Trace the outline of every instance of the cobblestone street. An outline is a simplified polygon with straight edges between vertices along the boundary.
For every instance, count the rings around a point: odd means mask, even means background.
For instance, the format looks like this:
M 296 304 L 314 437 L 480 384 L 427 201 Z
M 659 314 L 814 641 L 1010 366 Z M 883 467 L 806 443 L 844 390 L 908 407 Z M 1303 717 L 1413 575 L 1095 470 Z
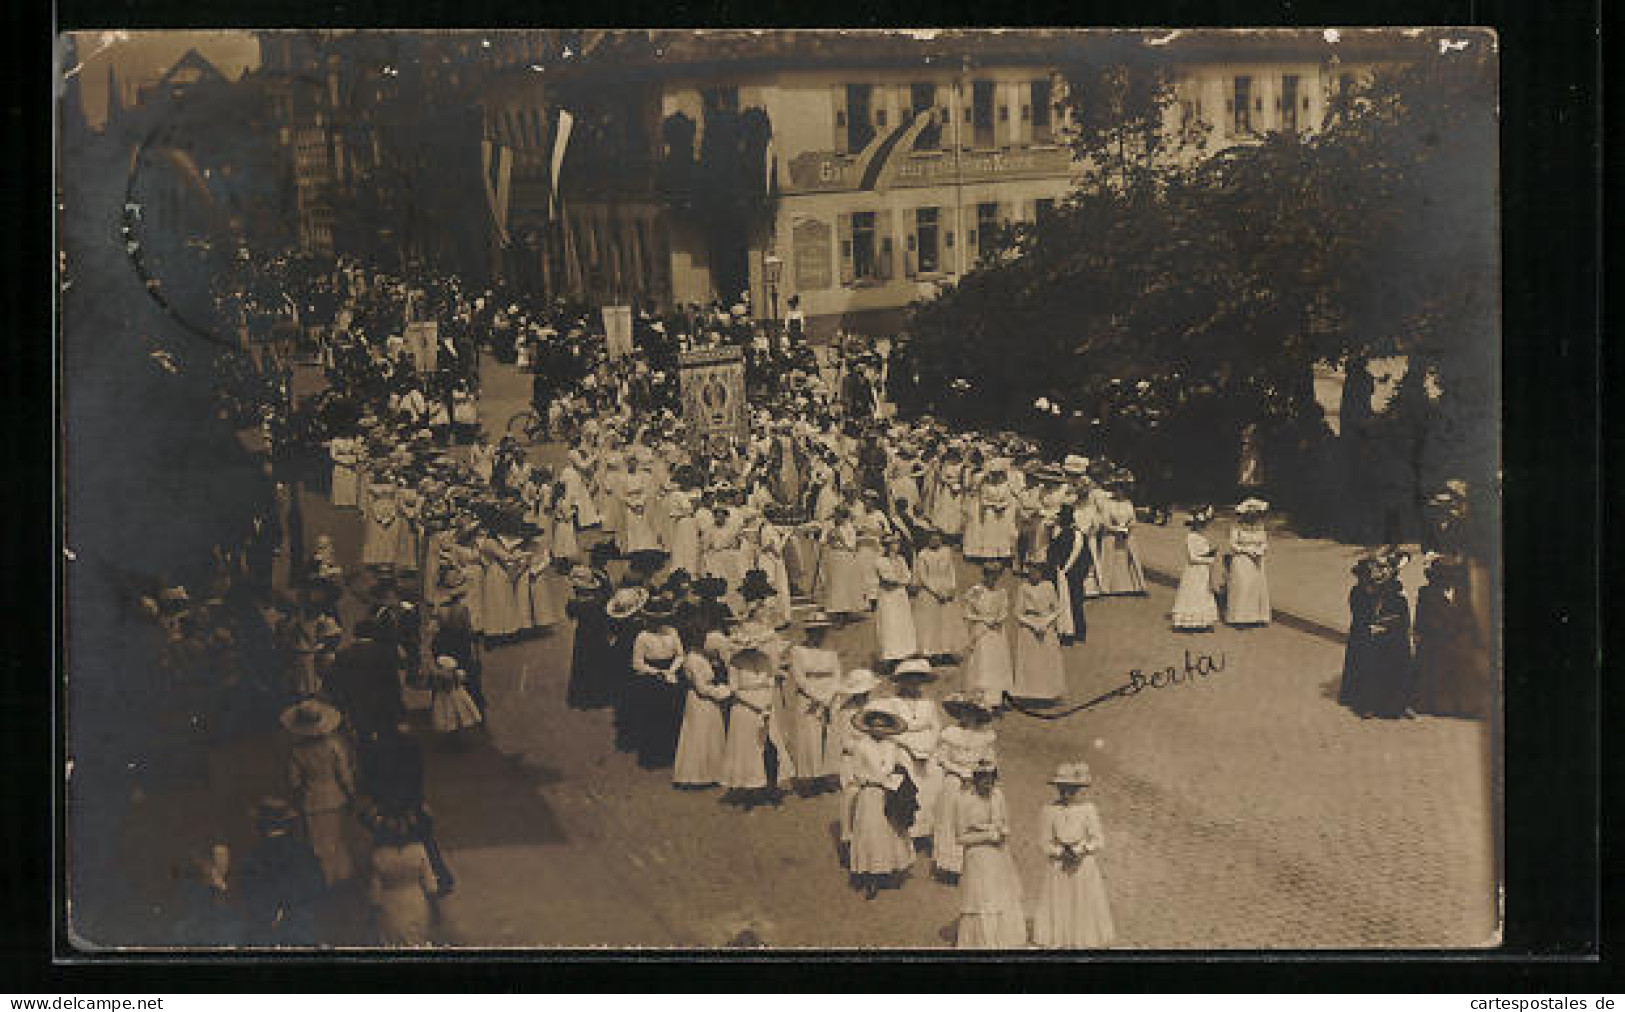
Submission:
M 1042 858 L 1032 837 L 1055 763 L 1080 756 L 1091 764 L 1108 837 L 1105 867 L 1123 948 L 1321 948 L 1474 946 L 1494 943 L 1496 920 L 1487 742 L 1482 724 L 1455 720 L 1361 721 L 1335 702 L 1341 645 L 1281 626 L 1187 637 L 1167 631 L 1171 590 L 1154 585 L 1148 599 L 1115 599 L 1090 605 L 1090 643 L 1068 651 L 1070 700 L 1089 700 L 1129 681 L 1130 672 L 1176 668 L 1180 684 L 1142 691 L 1053 722 L 1012 712 L 999 722 L 1003 780 L 1017 829 L 1016 859 L 1031 892 L 1039 880 Z M 474 945 L 587 944 L 726 945 L 747 928 L 771 946 L 936 946 L 953 944 L 955 890 L 931 879 L 925 859 L 903 888 L 868 901 L 848 888 L 835 850 L 835 800 L 786 798 L 783 808 L 744 814 L 719 803 L 715 794 L 676 792 L 665 773 L 640 770 L 631 756 L 615 752 L 609 714 L 571 712 L 562 700 L 569 630 L 487 652 L 491 756 L 483 751 L 433 756 L 431 794 L 461 886 L 444 911 L 454 941 Z M 482 409 L 488 426 L 499 425 L 522 403 L 522 376 L 488 363 Z M 866 622 L 831 637 L 850 665 L 873 653 L 872 629 Z M 1185 666 L 1204 654 L 1223 669 L 1187 680 Z M 601 901 L 610 882 L 625 904 L 612 916 Z M 1290 608 L 1294 588 L 1277 582 L 1277 595 Z

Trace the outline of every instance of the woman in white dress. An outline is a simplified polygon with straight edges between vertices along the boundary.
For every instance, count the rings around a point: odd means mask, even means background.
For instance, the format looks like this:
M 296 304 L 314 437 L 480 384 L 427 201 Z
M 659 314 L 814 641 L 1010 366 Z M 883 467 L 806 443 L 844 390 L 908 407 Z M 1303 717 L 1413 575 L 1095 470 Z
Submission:
M 520 540 L 516 535 L 505 531 L 500 534 L 486 534 L 478 543 L 482 573 L 480 587 L 482 630 L 485 636 L 500 638 L 511 636 L 521 628 L 516 589 L 516 575 L 528 568 L 528 559 L 519 552 Z
M 1102 519 L 1102 528 L 1099 540 L 1101 556 L 1096 560 L 1102 593 L 1108 596 L 1143 595 L 1147 593 L 1147 586 L 1133 537 L 1135 518 L 1134 505 L 1126 498 L 1126 482 L 1120 480 L 1113 483 L 1109 490 L 1109 498 Z
M 919 653 L 929 658 L 938 659 L 959 656 L 965 648 L 968 636 L 957 595 L 957 567 L 952 550 L 946 545 L 943 533 L 933 529 L 926 535 L 926 546 L 916 554 L 913 570 L 915 591 L 913 606 Z
M 1236 506 L 1237 522 L 1232 533 L 1228 584 L 1226 598 L 1226 622 L 1233 626 L 1259 626 L 1269 624 L 1272 617 L 1267 576 L 1264 565 L 1268 539 L 1263 520 L 1268 504 L 1260 499 L 1249 498 Z
M 1009 461 L 999 457 L 990 463 L 987 475 L 976 498 L 978 516 L 977 539 L 974 545 L 967 544 L 965 551 L 967 558 L 979 561 L 1014 559 L 1017 538 L 1017 500 L 1009 480 Z
M 957 795 L 969 789 L 973 772 L 982 761 L 996 761 L 996 733 L 992 725 L 993 713 L 972 695 L 954 692 L 941 701 L 942 709 L 955 723 L 943 729 L 938 740 L 936 762 L 942 771 L 934 829 L 932 853 L 935 870 L 944 877 L 958 876 L 963 869 L 963 850 L 958 841 L 954 818 Z
M 958 844 L 964 851 L 959 887 L 960 912 L 957 939 L 957 948 L 1002 949 L 1025 948 L 1028 938 L 1019 877 L 1008 845 L 1010 829 L 1006 800 L 997 783 L 997 765 L 991 760 L 982 760 L 973 771 L 972 789 L 954 795 L 954 822 Z
M 707 638 L 721 634 L 707 631 L 697 624 L 690 624 L 682 630 L 686 653 L 681 672 L 682 683 L 686 689 L 684 712 L 673 769 L 673 783 L 680 788 L 707 788 L 716 786 L 725 777 L 726 722 L 725 707 L 731 695 L 722 654 L 708 649 Z
M 546 630 L 558 625 L 565 620 L 565 594 L 562 578 L 556 570 L 549 537 L 539 531 L 526 542 L 524 549 L 528 557 L 523 586 L 525 592 L 522 596 L 527 607 L 525 627 Z
M 914 787 L 916 806 L 909 824 L 909 836 L 922 840 L 929 837 L 934 829 L 942 772 L 935 759 L 945 719 L 940 705 L 924 695 L 924 686 L 939 676 L 926 659 L 915 657 L 899 662 L 893 675 L 897 696 L 875 705 L 895 713 L 904 721 L 904 729 L 894 739 L 907 758 L 906 767 Z
M 878 676 L 865 667 L 849 671 L 837 680 L 826 735 L 825 753 L 840 790 L 839 813 L 840 840 L 843 848 L 850 843 L 850 821 L 852 793 L 844 772 L 847 768 L 852 747 L 861 733 L 854 728 L 853 719 L 870 705 L 871 694 L 881 685 Z
M 799 796 L 812 796 L 831 788 L 830 778 L 838 774 L 839 753 L 832 750 L 830 721 L 841 673 L 841 662 L 837 652 L 824 646 L 825 636 L 833 624 L 823 613 L 813 613 L 801 621 L 806 643 L 791 648 L 788 654 L 786 693 L 788 735 L 795 774 L 795 788 Z
M 1057 625 L 1060 618 L 1060 603 L 1053 580 L 1048 578 L 1047 565 L 1033 563 L 1026 568 L 1025 581 L 1017 590 L 1014 612 L 1016 645 L 1012 697 L 1048 703 L 1056 701 L 1065 694 L 1065 678 Z
M 1201 506 L 1194 511 L 1187 522 L 1190 529 L 1186 536 L 1187 563 L 1177 588 L 1172 609 L 1172 625 L 1174 630 L 1188 632 L 1211 631 L 1217 622 L 1219 615 L 1212 584 L 1212 570 L 1216 557 L 1216 549 L 1203 533 L 1213 518 L 1211 507 Z
M 430 945 L 432 915 L 431 899 L 440 887 L 423 844 L 421 831 L 402 818 L 389 817 L 379 820 L 375 827 L 367 894 L 374 911 L 379 944 L 392 947 L 417 947 Z
M 904 765 L 906 758 L 893 739 L 905 728 L 902 719 L 888 710 L 869 708 L 854 714 L 852 724 L 857 733 L 850 745 L 842 774 L 845 798 L 850 798 L 847 866 L 854 884 L 864 892 L 866 899 L 873 899 L 881 887 L 896 884 L 897 876 L 911 867 L 914 855 L 906 825 L 892 802 L 905 781 Z
M 551 554 L 560 565 L 572 565 L 581 561 L 581 548 L 579 536 L 579 504 L 571 502 L 567 483 L 560 481 L 551 486 L 547 493 L 549 504 L 548 516 L 551 527 Z
M 957 448 L 949 447 L 944 453 L 935 478 L 928 515 L 932 525 L 947 538 L 959 537 L 964 531 L 964 486 L 965 468 L 961 453 Z
M 726 800 L 739 804 L 749 811 L 759 804 L 773 799 L 766 767 L 766 751 L 769 746 L 769 726 L 777 680 L 771 658 L 755 640 L 747 639 L 728 661 L 729 687 L 733 697 L 728 716 L 722 785 L 727 791 Z
M 847 622 L 867 612 L 868 608 L 863 592 L 864 585 L 857 548 L 858 534 L 848 508 L 844 505 L 837 508 L 826 536 L 823 565 L 827 575 L 824 580 L 825 593 L 824 608 L 838 622 Z
M 1097 858 L 1105 843 L 1100 819 L 1094 804 L 1081 800 L 1081 794 L 1093 781 L 1085 762 L 1063 764 L 1050 782 L 1057 787 L 1058 801 L 1043 807 L 1039 825 L 1039 842 L 1047 859 L 1044 883 L 1035 911 L 1032 942 L 1041 948 L 1060 949 L 1104 947 L 1111 945 L 1115 935 L 1105 883 Z
M 1004 567 L 996 562 L 982 567 L 982 581 L 966 591 L 963 599 L 965 619 L 970 637 L 968 656 L 963 669 L 964 689 L 991 707 L 998 708 L 1014 684 L 1010 642 L 1005 631 L 1010 609 L 1008 593 L 998 583 Z
M 900 553 L 900 538 L 889 532 L 884 538 L 884 554 L 875 565 L 879 589 L 876 610 L 876 630 L 878 655 L 883 664 L 893 664 L 917 653 L 917 640 L 909 592 L 912 575 L 908 563 Z
M 667 500 L 667 510 L 670 518 L 668 550 L 670 555 L 668 565 L 672 571 L 682 570 L 694 577 L 702 575 L 700 568 L 699 530 L 694 498 L 691 492 L 679 489 L 671 492 Z

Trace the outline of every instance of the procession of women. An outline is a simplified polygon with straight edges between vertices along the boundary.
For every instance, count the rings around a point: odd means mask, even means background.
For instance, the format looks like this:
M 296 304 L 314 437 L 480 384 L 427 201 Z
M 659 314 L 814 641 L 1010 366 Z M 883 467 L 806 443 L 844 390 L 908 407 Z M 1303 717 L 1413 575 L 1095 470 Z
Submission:
M 396 335 L 346 333 L 347 367 L 328 367 L 329 392 L 349 404 L 327 434 L 331 504 L 360 514 L 360 573 L 346 573 L 323 534 L 307 569 L 312 606 L 337 631 L 335 600 L 366 587 L 400 642 L 400 684 L 429 692 L 432 732 L 455 740 L 478 729 L 490 704 L 481 680 L 484 657 L 546 635 L 570 641 L 569 670 L 544 681 L 576 709 L 612 711 L 615 745 L 683 793 L 712 796 L 746 814 L 801 803 L 830 805 L 839 829 L 839 860 L 852 888 L 868 899 L 920 876 L 958 891 L 960 947 L 1101 947 L 1113 944 L 1103 825 L 1086 762 L 1064 762 L 1050 779 L 1055 799 L 1039 812 L 1011 812 L 1000 783 L 999 726 L 1008 721 L 1069 713 L 1069 677 L 1089 636 L 1089 612 L 1148 597 L 1132 471 L 1111 461 L 1067 452 L 1051 460 L 1019 433 L 954 431 L 931 417 L 895 419 L 870 397 L 851 403 L 811 356 L 720 305 L 665 322 L 640 315 L 639 334 L 672 343 L 662 354 L 727 343 L 730 334 L 753 333 L 748 432 L 702 440 L 678 414 L 680 370 L 651 368 L 643 352 L 615 360 L 591 340 L 589 317 L 542 305 L 501 312 L 517 363 L 538 363 L 535 408 L 547 431 L 509 434 L 490 418 L 470 426 L 449 395 L 444 411 L 411 394 L 425 386 L 463 397 L 477 384 L 482 302 L 453 295 L 445 307 L 474 348 L 448 343 L 445 360 L 466 371 L 424 383 Z M 1363 717 L 1406 717 L 1426 707 L 1469 714 L 1481 704 L 1461 675 L 1468 661 L 1435 651 L 1413 664 L 1408 600 L 1394 589 L 1398 549 L 1374 550 L 1358 567 L 1341 701 Z M 1232 505 L 1230 530 L 1215 535 L 1213 503 L 1188 508 L 1185 563 L 1166 621 L 1171 636 L 1269 625 L 1269 502 L 1251 495 Z M 305 696 L 337 702 L 351 728 L 370 722 L 347 694 L 335 636 L 304 673 Z M 1047 868 L 1041 882 L 1021 882 L 1009 846 L 1036 825 Z M 367 286 L 372 305 L 405 295 L 408 287 L 381 279 Z M 1442 592 L 1425 598 L 1435 625 L 1459 602 Z M 863 649 L 835 650 L 828 633 L 853 627 Z

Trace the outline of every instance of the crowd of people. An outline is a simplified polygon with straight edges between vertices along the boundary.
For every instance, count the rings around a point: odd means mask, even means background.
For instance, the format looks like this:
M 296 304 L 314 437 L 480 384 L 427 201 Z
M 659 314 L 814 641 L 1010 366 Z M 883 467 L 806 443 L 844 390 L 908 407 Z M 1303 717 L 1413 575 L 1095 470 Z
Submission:
M 871 898 L 922 865 L 960 891 L 962 947 L 1104 947 L 1114 937 L 1100 855 L 1104 838 L 1085 763 L 1063 764 L 1040 822 L 1048 870 L 1030 909 L 1008 849 L 1014 829 L 998 779 L 997 726 L 1007 713 L 1053 707 L 1067 698 L 1066 646 L 1087 641 L 1090 603 L 1148 594 L 1135 527 L 1172 518 L 1170 504 L 1137 508 L 1135 474 L 1103 457 L 1045 450 L 1017 433 L 956 431 L 929 417 L 897 419 L 884 409 L 884 359 L 869 351 L 837 364 L 835 381 L 799 334 L 757 326 L 744 303 L 635 317 L 633 353 L 616 357 L 583 307 L 461 288 L 454 280 L 390 278 L 347 263 L 319 286 L 338 291 L 332 324 L 304 333 L 326 376 L 326 390 L 300 403 L 292 396 L 287 347 L 251 363 L 234 389 L 235 413 L 259 409 L 270 460 L 299 481 L 280 484 L 200 607 L 178 586 L 154 594 L 151 611 L 168 668 L 255 666 L 248 678 L 291 738 L 286 792 L 255 807 L 260 845 L 238 869 L 242 937 L 278 945 L 317 941 L 310 911 L 342 884 L 362 878 L 382 944 L 419 946 L 432 940 L 433 900 L 455 887 L 423 791 L 422 735 L 467 738 L 485 721 L 484 656 L 540 636 L 568 634 L 572 653 L 563 691 L 570 707 L 614 710 L 617 745 L 685 791 L 714 791 L 747 812 L 795 796 L 828 797 L 839 813 L 842 860 L 855 888 Z M 1341 701 L 1363 716 L 1484 715 L 1487 666 L 1471 621 L 1465 563 L 1444 537 L 1430 565 L 1413 632 L 1393 548 L 1375 552 L 1358 567 Z M 1193 506 L 1170 629 L 1192 635 L 1271 623 L 1266 501 L 1244 498 L 1225 546 L 1209 539 L 1213 507 Z M 725 343 L 746 348 L 749 430 L 724 441 L 695 439 L 680 412 L 680 354 Z M 524 439 L 479 424 L 479 357 L 486 352 L 535 373 L 534 404 L 559 452 L 543 464 Z M 330 530 L 307 541 L 296 488 L 306 481 L 360 519 L 360 557 L 341 561 Z M 227 876 L 217 853 L 195 862 L 208 910 L 224 909 Z M 828 645 L 831 628 L 869 624 L 872 650 L 852 658 Z M 1435 501 L 1445 530 L 1465 500 L 1456 487 Z M 273 588 L 272 567 L 285 554 L 289 594 Z M 370 858 L 354 858 L 356 825 L 370 832 Z M 321 446 L 323 465 L 299 470 L 290 461 Z M 412 692 L 429 700 L 423 719 L 405 705 Z

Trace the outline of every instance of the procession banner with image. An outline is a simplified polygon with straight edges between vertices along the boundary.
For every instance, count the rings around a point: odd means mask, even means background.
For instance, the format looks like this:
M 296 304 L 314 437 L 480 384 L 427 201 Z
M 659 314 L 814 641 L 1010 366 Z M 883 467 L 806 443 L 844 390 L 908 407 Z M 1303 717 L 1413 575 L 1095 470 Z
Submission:
M 632 319 L 631 306 L 622 306 L 605 306 L 602 310 L 602 316 L 608 349 L 611 358 L 619 358 L 633 353 Z
M 431 372 L 436 368 L 438 345 L 438 321 L 416 321 L 407 324 L 403 336 L 409 351 L 419 372 Z
M 745 366 L 742 348 L 726 347 L 686 352 L 680 358 L 680 382 L 684 421 L 690 438 L 698 449 L 720 447 L 748 435 L 749 415 L 745 392 Z

